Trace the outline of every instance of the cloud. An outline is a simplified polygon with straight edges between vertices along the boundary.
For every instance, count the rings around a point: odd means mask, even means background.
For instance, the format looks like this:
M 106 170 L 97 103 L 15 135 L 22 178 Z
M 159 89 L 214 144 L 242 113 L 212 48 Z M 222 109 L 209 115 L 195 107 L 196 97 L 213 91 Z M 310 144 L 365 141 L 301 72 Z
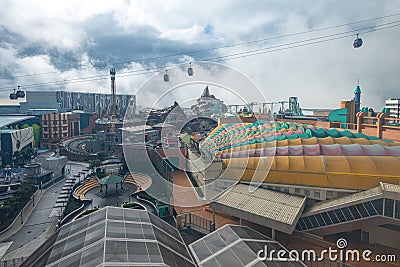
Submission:
M 392 0 L 380 1 L 337 1 L 333 4 L 326 1 L 204 1 L 200 2 L 186 1 L 125 0 L 109 1 L 57 1 L 5 0 L 0 2 L 0 96 L 6 97 L 10 86 L 46 83 L 51 85 L 33 87 L 29 90 L 48 90 L 61 89 L 109 92 L 108 68 L 113 64 L 117 69 L 117 83 L 119 92 L 131 93 L 153 74 L 136 75 L 150 68 L 164 68 L 180 62 L 202 60 L 273 46 L 277 46 L 302 40 L 398 20 L 400 16 L 300 35 L 295 35 L 232 47 L 213 50 L 206 49 L 307 31 L 397 13 L 400 9 L 400 2 Z M 352 49 L 353 36 L 343 39 L 236 59 L 222 61 L 250 77 L 261 89 L 268 101 L 283 100 L 291 96 L 298 96 L 302 107 L 311 108 L 338 108 L 340 100 L 351 99 L 358 77 L 362 87 L 362 104 L 380 110 L 386 98 L 397 97 L 400 78 L 397 72 L 400 56 L 397 51 L 400 27 L 363 34 L 364 44 L 360 49 Z M 190 91 L 194 99 L 201 94 L 203 86 L 199 86 L 198 92 Z M 50 82 L 64 80 L 68 83 L 55 85 Z M 153 95 L 159 94 L 162 90 L 154 87 Z M 203 52 L 184 55 L 180 54 L 199 50 Z M 75 79 L 93 77 L 78 83 Z M 138 98 L 139 104 L 145 104 L 145 99 Z M 175 57 L 164 57 L 175 53 Z M 37 73 L 47 73 L 42 75 L 30 75 Z M 225 95 L 217 95 L 223 100 Z

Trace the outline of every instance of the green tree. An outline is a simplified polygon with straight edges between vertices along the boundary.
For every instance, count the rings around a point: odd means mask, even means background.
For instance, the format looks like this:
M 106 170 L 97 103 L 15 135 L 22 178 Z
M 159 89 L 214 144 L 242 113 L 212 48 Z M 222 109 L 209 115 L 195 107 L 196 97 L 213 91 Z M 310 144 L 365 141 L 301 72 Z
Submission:
M 19 165 L 22 161 L 21 162 L 22 158 L 22 153 L 19 151 L 15 151 L 13 154 L 13 161 L 15 165 Z
M 30 125 L 26 123 L 22 125 L 22 129 L 25 129 L 30 127 Z
M 98 159 L 90 161 L 89 166 L 90 169 L 94 170 L 95 168 L 100 166 L 101 165 L 101 161 Z
M 14 219 L 30 199 L 35 191 L 36 190 L 35 185 L 32 181 L 28 181 L 22 183 L 15 191 L 12 197 L 4 201 L 4 205 L 0 207 L 0 231 L 6 228 Z
M 107 157 L 107 153 L 100 151 L 102 152 L 98 152 L 97 155 L 97 156 L 100 161 L 104 161 Z
M 0 151 L 0 155 L 2 160 L 2 165 L 4 166 L 10 163 L 12 159 L 11 156 L 12 155 L 8 152 L 3 150 L 4 151 Z
M 32 156 L 34 152 L 34 149 L 32 147 L 28 147 L 24 149 L 21 152 L 21 157 L 24 163 L 24 164 L 28 162 L 30 162 Z
M 32 124 L 32 126 L 34 134 L 34 146 L 37 147 L 38 147 L 40 139 L 40 126 L 36 124 Z

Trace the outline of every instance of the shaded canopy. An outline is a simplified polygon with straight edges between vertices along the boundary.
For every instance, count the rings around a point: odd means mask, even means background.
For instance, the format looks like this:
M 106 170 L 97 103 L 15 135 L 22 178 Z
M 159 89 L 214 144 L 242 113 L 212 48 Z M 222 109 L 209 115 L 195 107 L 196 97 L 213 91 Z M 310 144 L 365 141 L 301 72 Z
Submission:
M 124 179 L 124 177 L 123 176 L 119 176 L 114 174 L 110 174 L 110 175 L 104 177 L 100 179 L 98 179 L 98 182 L 102 185 L 114 184 L 122 182 Z

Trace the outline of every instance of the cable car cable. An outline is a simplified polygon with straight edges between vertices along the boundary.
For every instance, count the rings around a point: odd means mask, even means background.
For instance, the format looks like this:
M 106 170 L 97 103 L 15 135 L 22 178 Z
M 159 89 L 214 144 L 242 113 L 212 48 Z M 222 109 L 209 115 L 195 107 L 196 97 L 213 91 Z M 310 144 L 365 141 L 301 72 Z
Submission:
M 324 40 L 312 41 L 320 39 L 338 35 L 343 34 L 343 33 L 339 33 L 326 36 L 313 38 L 301 41 L 293 42 L 288 44 L 284 44 L 271 47 L 263 48 L 221 56 L 212 58 L 201 59 L 198 61 L 208 61 L 219 62 L 227 60 L 242 58 L 262 54 L 284 50 L 295 48 L 303 46 L 341 39 L 349 37 L 354 36 L 354 34 L 342 36 L 337 37 Z M 32 84 L 24 85 L 24 88 L 35 88 L 45 86 L 49 86 L 64 85 L 72 83 L 76 83 L 85 82 L 108 79 L 110 77 L 107 75 L 97 75 L 95 76 L 83 77 L 66 80 L 55 81 Z M 121 72 L 120 77 L 126 77 L 140 75 L 150 74 L 166 68 L 164 67 L 156 67 L 156 68 L 143 69 L 141 73 L 137 73 L 137 71 L 133 71 Z M 368 31 L 362 32 L 360 33 L 363 34 L 395 27 L 400 26 L 400 21 L 392 22 L 365 28 L 363 29 L 372 29 Z M 4 87 L 0 89 L 2 91 L 12 89 L 12 87 Z M 359 32 L 360 29 L 352 31 L 344 32 L 345 33 L 355 32 Z M 188 64 L 186 63 L 179 63 L 178 66 L 172 67 L 177 69 L 179 65 Z M 386 27 L 376 28 L 384 25 L 391 25 Z M 268 49 L 274 49 L 269 51 L 264 51 Z M 308 42 L 310 43 L 303 43 Z
M 400 15 L 400 13 L 395 13 L 389 15 L 357 21 L 348 23 L 331 26 L 316 29 L 312 30 L 283 35 L 272 37 L 255 40 L 233 44 L 216 47 L 184 52 L 179 53 L 160 56 L 141 59 L 133 59 L 129 61 L 119 62 L 112 63 L 111 65 L 121 65 L 130 63 L 135 62 L 140 62 L 153 60 L 160 59 L 177 56 L 197 53 L 226 48 L 227 48 L 249 44 L 277 39 L 310 33 L 320 31 L 342 27 L 371 21 L 378 20 L 391 17 L 398 16 Z M 13 76 L 13 78 L 18 78 L 25 77 L 42 75 L 56 73 L 63 73 L 60 70 L 56 71 L 46 72 L 31 74 Z M 77 68 L 78 70 L 91 69 L 101 67 L 105 67 L 109 64 L 102 64 L 98 66 L 92 66 Z M 1 80 L 6 78 L 0 78 Z

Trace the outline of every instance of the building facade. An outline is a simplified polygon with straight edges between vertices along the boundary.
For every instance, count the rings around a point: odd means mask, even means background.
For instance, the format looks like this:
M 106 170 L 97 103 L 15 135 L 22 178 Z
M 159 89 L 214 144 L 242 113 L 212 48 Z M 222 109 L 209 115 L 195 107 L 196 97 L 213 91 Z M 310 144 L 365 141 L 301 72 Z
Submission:
M 41 135 L 41 147 L 47 148 L 51 148 L 53 144 L 60 142 L 62 138 L 68 137 L 70 132 L 68 118 L 70 114 L 66 113 L 55 113 L 51 114 L 45 114 L 41 115 L 42 128 Z
M 389 110 L 389 117 L 400 118 L 400 98 L 395 98 L 391 99 L 387 99 L 385 102 L 385 108 Z
M 32 126 L 24 129 L 6 129 L 0 130 L 0 152 L 1 150 L 0 159 L 0 164 L 11 164 L 13 158 L 14 152 L 21 151 L 29 147 L 33 147 L 34 141 L 34 132 Z
M 20 102 L 20 113 L 28 113 L 33 110 L 44 109 L 55 109 L 59 112 L 66 112 L 74 110 L 81 110 L 87 112 L 100 114 L 98 116 L 104 116 L 110 108 L 111 104 L 111 94 L 92 93 L 57 91 L 26 91 L 26 102 Z M 127 108 L 130 104 L 136 106 L 136 99 L 135 95 L 126 95 L 118 94 L 116 97 L 116 108 L 122 117 L 124 116 Z

